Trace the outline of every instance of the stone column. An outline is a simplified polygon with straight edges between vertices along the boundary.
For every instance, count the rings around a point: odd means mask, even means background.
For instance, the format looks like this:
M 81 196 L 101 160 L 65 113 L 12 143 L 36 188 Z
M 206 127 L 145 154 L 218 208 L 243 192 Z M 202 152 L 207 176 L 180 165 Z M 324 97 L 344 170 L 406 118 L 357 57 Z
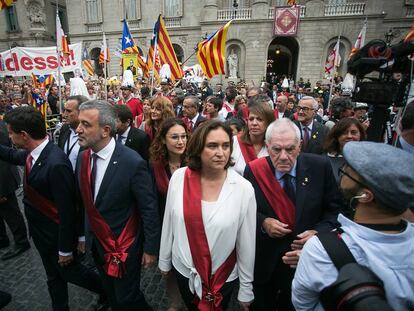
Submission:
M 262 0 L 254 0 L 252 6 L 252 19 L 267 19 L 268 15 L 269 8 L 268 1 Z
M 203 3 L 204 3 L 203 8 L 201 12 L 202 17 L 202 21 L 216 21 L 217 19 L 217 13 L 218 7 L 217 0 L 204 0 Z

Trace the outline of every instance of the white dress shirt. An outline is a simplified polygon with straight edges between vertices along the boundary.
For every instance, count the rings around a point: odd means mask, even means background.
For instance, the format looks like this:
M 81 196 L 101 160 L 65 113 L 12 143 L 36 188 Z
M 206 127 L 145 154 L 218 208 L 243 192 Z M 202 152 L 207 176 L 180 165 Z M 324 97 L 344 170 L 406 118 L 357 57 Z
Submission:
M 231 168 L 233 169 L 239 174 L 240 174 L 242 177 L 246 166 L 246 163 L 242 153 L 240 147 L 237 137 L 233 136 L 233 147 L 232 158 L 235 163 L 235 165 Z M 258 155 L 256 156 L 259 158 L 265 157 L 269 155 L 266 146 L 263 146 Z
M 64 152 L 67 154 L 72 166 L 73 170 L 74 171 L 75 171 L 78 154 L 79 154 L 80 146 L 78 143 L 78 136 L 76 132 L 71 127 L 70 129 L 70 134 L 67 141 L 65 143 L 64 148 Z
M 97 196 L 103 179 L 113 153 L 115 149 L 115 141 L 113 137 L 108 144 L 102 149 L 98 152 L 96 153 L 98 157 L 96 161 L 96 165 L 97 165 L 95 181 L 94 194 L 94 200 L 95 202 Z M 92 168 L 92 163 L 91 165 L 91 170 Z M 91 153 L 94 154 L 94 152 Z
M 239 276 L 240 286 L 238 296 L 238 301 L 247 302 L 254 300 L 252 285 L 254 269 L 256 224 L 256 202 L 253 188 L 250 183 L 232 170 L 228 170 L 226 179 L 216 202 L 202 202 L 202 217 L 212 259 L 212 273 L 214 274 L 236 247 L 237 254 L 237 264 L 226 282 L 234 280 Z M 173 266 L 180 274 L 189 279 L 189 287 L 191 291 L 201 297 L 202 290 L 201 279 L 194 266 L 190 250 L 183 214 L 183 198 L 184 176 L 187 168 L 180 168 L 173 174 L 169 185 L 162 231 L 159 261 L 159 268 L 163 271 L 170 271 Z
M 122 144 L 125 145 L 127 137 L 128 137 L 130 130 L 131 127 L 129 126 L 125 131 L 125 132 L 121 134 L 117 134 L 117 141 L 120 141 L 118 140 L 120 135 L 121 137 L 122 135 Z
M 352 221 L 340 214 L 338 218 L 344 232 L 341 236 L 358 263 L 372 270 L 384 283 L 387 301 L 394 310 L 405 311 L 414 310 L 414 242 L 414 224 L 407 223 L 407 227 L 403 232 L 396 234 L 388 234 L 367 228 Z M 320 291 L 334 282 L 338 276 L 338 272 L 318 238 L 313 236 L 304 245 L 292 285 L 292 301 L 296 311 L 324 310 L 319 300 Z

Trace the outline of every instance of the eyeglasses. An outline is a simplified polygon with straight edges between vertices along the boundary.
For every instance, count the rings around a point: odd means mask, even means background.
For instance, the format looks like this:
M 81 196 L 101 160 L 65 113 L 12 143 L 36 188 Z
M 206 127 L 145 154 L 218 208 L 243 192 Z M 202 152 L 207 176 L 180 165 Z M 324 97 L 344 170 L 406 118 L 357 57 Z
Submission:
M 346 176 L 361 186 L 365 188 L 368 188 L 365 184 L 353 177 L 344 170 L 345 166 L 346 168 L 346 163 L 344 166 L 338 168 L 338 172 L 339 180 L 341 180 L 345 174 L 345 176 Z
M 315 109 L 312 108 L 300 106 L 297 106 L 297 111 L 300 111 L 301 110 L 306 113 Z
M 166 136 L 173 140 L 177 142 L 181 139 L 181 140 L 186 141 L 188 137 L 186 134 L 179 135 L 177 134 L 172 134 L 174 135 L 170 135 Z

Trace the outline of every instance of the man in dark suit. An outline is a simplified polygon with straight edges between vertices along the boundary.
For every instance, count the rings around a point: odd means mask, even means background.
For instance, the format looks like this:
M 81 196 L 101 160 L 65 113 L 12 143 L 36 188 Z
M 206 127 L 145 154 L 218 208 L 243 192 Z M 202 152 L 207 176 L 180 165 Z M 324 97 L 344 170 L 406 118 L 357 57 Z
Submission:
M 69 310 L 67 282 L 73 283 L 102 295 L 103 289 L 97 274 L 78 263 L 76 253 L 77 241 L 75 219 L 75 181 L 71 165 L 65 154 L 56 145 L 48 141 L 44 119 L 40 112 L 30 106 L 17 108 L 6 114 L 4 119 L 7 124 L 9 135 L 15 145 L 26 150 L 15 150 L 0 144 L 0 159 L 18 165 L 25 165 L 24 190 L 25 194 L 24 199 L 25 213 L 32 238 L 41 258 L 47 277 L 47 283 L 52 302 L 53 310 Z
M 255 298 L 250 310 L 294 310 L 290 299 L 291 284 L 301 249 L 308 239 L 320 231 L 328 231 L 335 227 L 337 216 L 341 208 L 341 199 L 329 161 L 320 156 L 300 152 L 300 134 L 298 128 L 287 117 L 274 121 L 268 128 L 266 134 L 266 141 L 269 157 L 258 159 L 249 163 L 246 167 L 244 177 L 251 182 L 255 190 L 257 209 L 256 251 L 255 274 L 253 286 Z
M 58 145 L 65 153 L 68 157 L 71 163 L 74 171 L 75 169 L 77 160 L 79 152 L 83 150 L 78 143 L 78 138 L 76 133 L 76 129 L 79 124 L 79 108 L 80 104 L 89 100 L 87 97 L 80 95 L 75 95 L 68 98 L 64 105 L 64 110 L 62 116 L 64 124 L 61 128 L 58 140 Z
M 94 100 L 81 104 L 79 117 L 80 123 L 77 129 L 79 144 L 87 149 L 80 155 L 77 170 L 79 189 L 82 195 L 82 201 L 86 214 L 86 236 L 87 246 L 91 249 L 111 306 L 113 310 L 152 310 L 146 301 L 143 294 L 140 290 L 140 277 L 141 263 L 145 268 L 155 264 L 159 248 L 160 227 L 154 183 L 148 171 L 147 163 L 137 153 L 121 144 L 115 142 L 114 136 L 116 128 L 116 115 L 112 106 L 104 101 Z
M 17 167 L 4 161 L 0 161 L 0 248 L 7 247 L 9 244 L 9 240 L 6 233 L 5 221 L 7 223 L 14 237 L 15 246 L 7 252 L 1 257 L 3 261 L 17 256 L 30 248 L 30 245 L 27 238 L 26 226 L 18 205 L 15 192 L 20 183 L 20 179 Z M 0 144 L 10 146 L 10 142 L 5 122 L 0 119 Z
M 323 147 L 324 142 L 329 130 L 327 127 L 321 124 L 314 120 L 315 115 L 318 108 L 318 103 L 313 97 L 309 96 L 304 96 L 299 102 L 297 107 L 298 119 L 295 123 L 299 129 L 301 133 L 302 147 L 301 151 L 305 153 L 321 154 L 324 152 Z
M 190 132 L 193 132 L 198 126 L 198 125 L 206 120 L 206 118 L 202 116 L 199 112 L 200 106 L 200 101 L 198 97 L 194 96 L 186 96 L 183 102 L 183 113 L 184 117 L 183 120 Z
M 131 126 L 133 118 L 133 115 L 129 107 L 125 105 L 116 105 L 114 107 L 117 118 L 116 121 L 116 141 L 130 148 L 138 153 L 144 160 L 148 161 L 148 154 L 150 143 L 149 138 L 145 132 L 139 129 L 135 128 Z

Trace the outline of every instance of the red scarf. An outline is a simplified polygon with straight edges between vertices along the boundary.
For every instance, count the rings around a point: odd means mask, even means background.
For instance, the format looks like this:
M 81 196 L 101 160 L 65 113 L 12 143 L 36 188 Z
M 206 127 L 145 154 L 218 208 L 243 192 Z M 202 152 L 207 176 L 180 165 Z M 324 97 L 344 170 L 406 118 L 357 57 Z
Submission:
M 31 204 L 35 208 L 47 217 L 57 224 L 59 224 L 60 220 L 58 210 L 54 204 L 54 203 L 49 200 L 40 194 L 32 187 L 28 184 L 27 180 L 29 172 L 26 162 L 25 170 L 24 185 L 25 193 Z
M 237 135 L 237 138 L 240 148 L 242 154 L 246 164 L 253 160 L 257 159 L 256 151 L 255 150 L 253 145 L 245 143 L 241 140 L 241 135 Z
M 155 178 L 157 188 L 160 193 L 164 195 L 167 193 L 169 183 L 169 179 L 163 163 L 161 160 L 160 160 L 152 162 Z
M 273 167 L 270 166 L 266 157 L 264 157 L 251 162 L 248 164 L 255 178 L 267 201 L 272 208 L 279 220 L 284 223 L 289 225 L 289 229 L 293 230 L 295 223 L 295 207 L 275 177 Z
M 133 213 L 128 220 L 121 234 L 116 238 L 111 229 L 96 207 L 95 207 L 92 195 L 90 181 L 90 164 L 91 150 L 89 149 L 84 152 L 82 156 L 80 182 L 80 187 L 83 200 L 88 219 L 92 229 L 95 235 L 105 251 L 104 258 L 105 263 L 103 269 L 107 275 L 116 278 L 122 278 L 125 272 L 125 262 L 128 256 L 127 250 L 134 243 L 138 228 L 138 216 L 136 212 Z
M 202 281 L 202 300 L 196 299 L 198 310 L 203 311 L 222 311 L 221 303 L 223 298 L 220 290 L 230 275 L 236 263 L 236 252 L 234 249 L 222 265 L 217 269 L 216 273 L 212 276 L 212 264 L 210 251 L 202 217 L 201 202 L 201 177 L 199 172 L 187 168 L 185 172 L 183 198 L 183 209 L 184 219 L 188 240 L 193 261 L 196 269 Z

